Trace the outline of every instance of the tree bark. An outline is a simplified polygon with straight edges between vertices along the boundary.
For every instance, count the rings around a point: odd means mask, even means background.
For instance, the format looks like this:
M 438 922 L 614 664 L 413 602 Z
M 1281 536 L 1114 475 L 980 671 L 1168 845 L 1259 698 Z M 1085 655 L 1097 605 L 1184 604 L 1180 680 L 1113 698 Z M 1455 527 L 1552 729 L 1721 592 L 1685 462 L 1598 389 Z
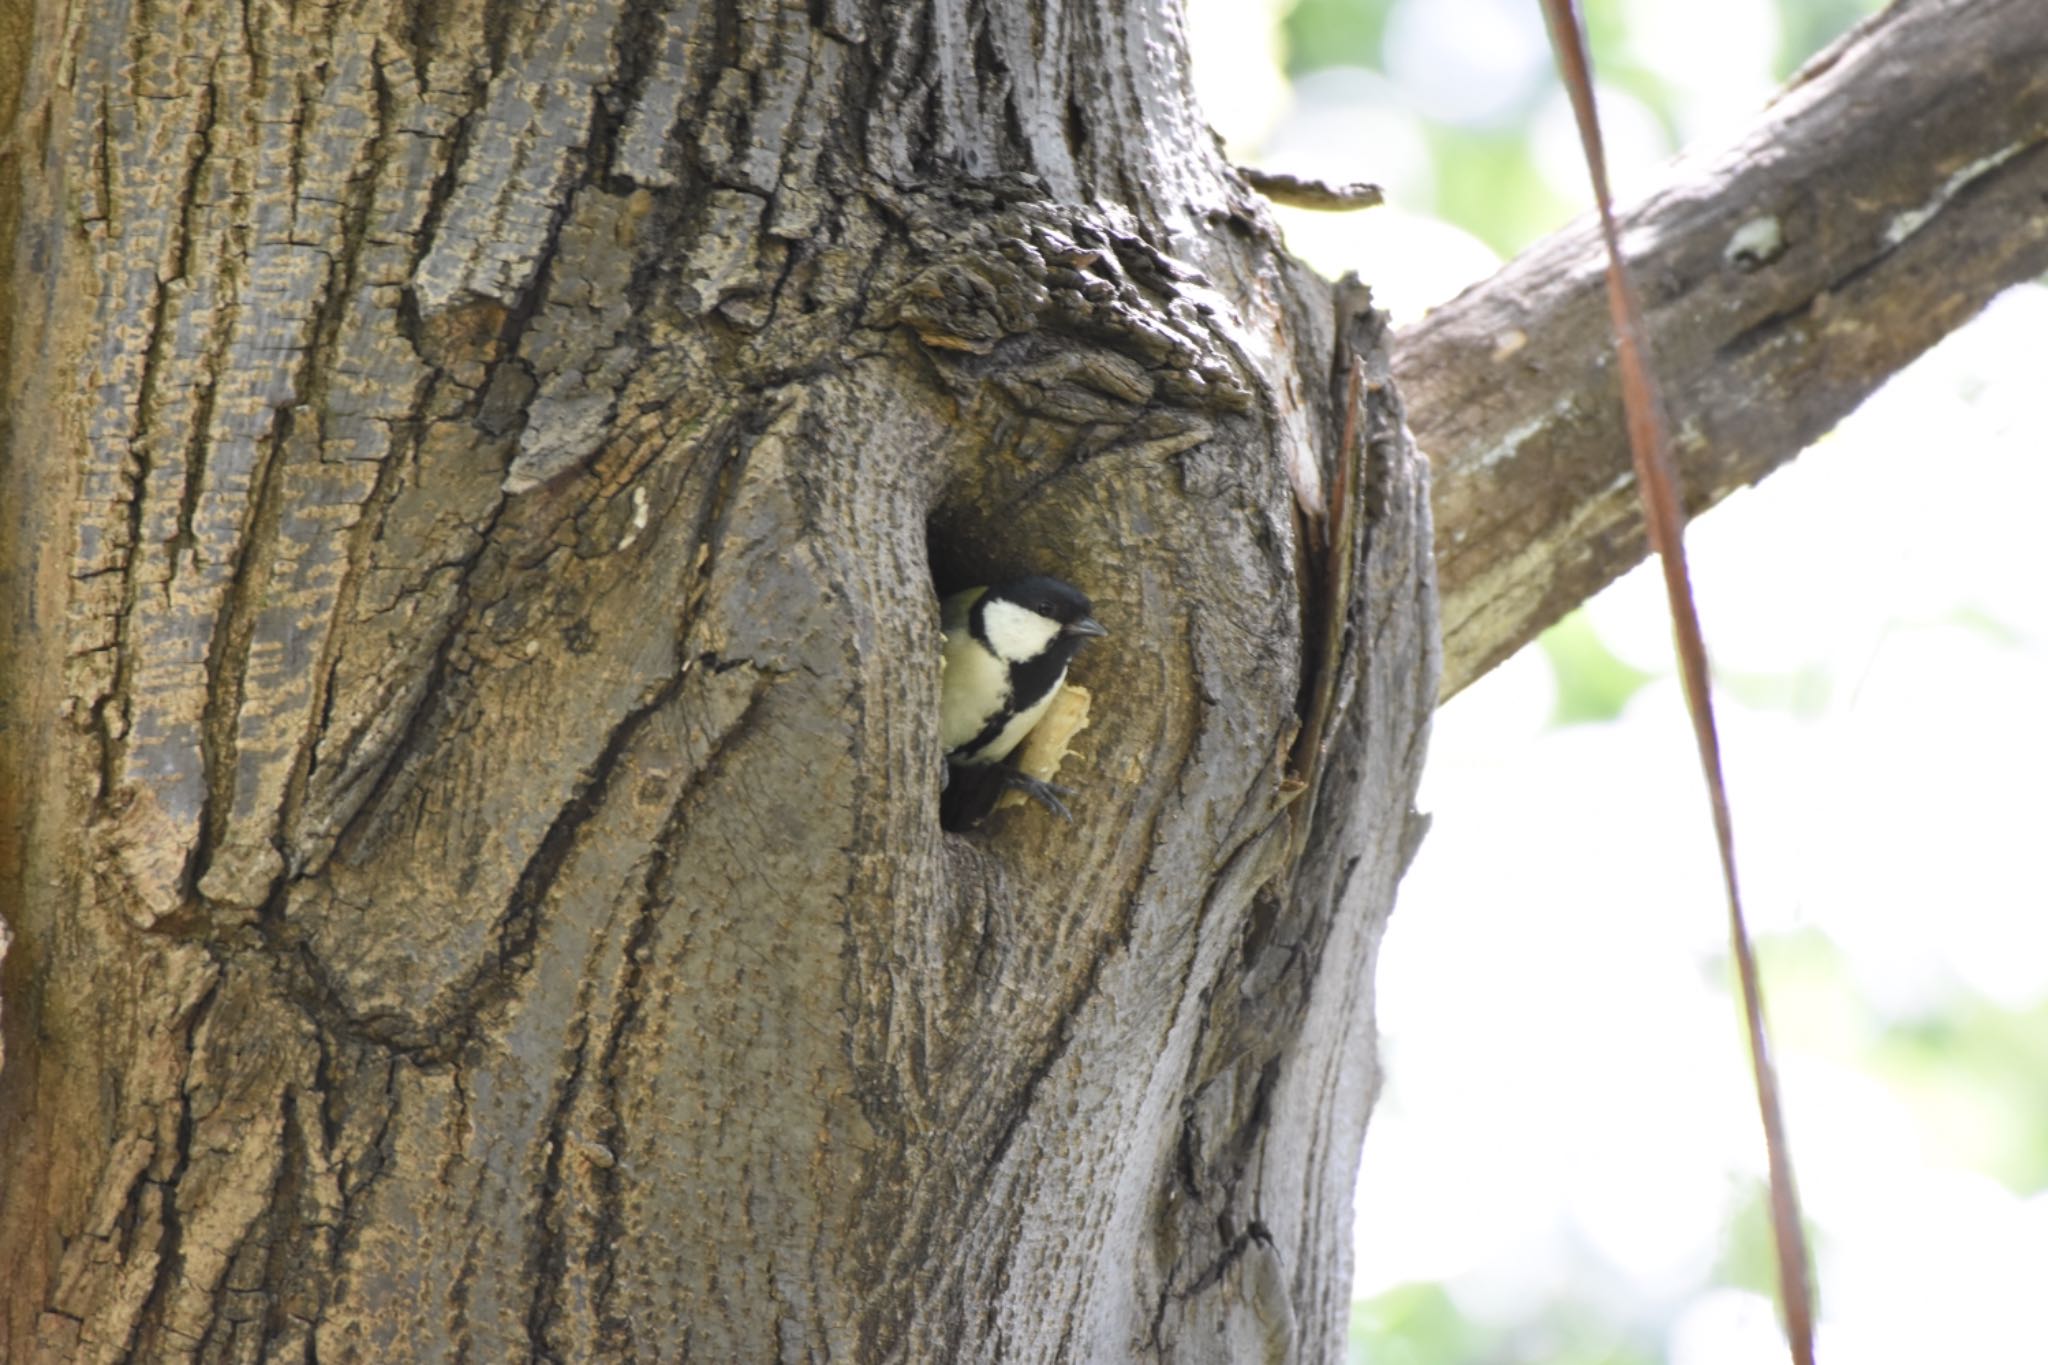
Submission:
M 1796 456 L 1899 369 L 1979 311 L 1999 290 L 2048 270 L 2048 29 L 2039 0 L 1913 0 L 1894 4 L 1825 51 L 1729 146 L 1680 160 L 1663 186 L 1620 214 L 1624 243 L 1638 277 L 1690 511 L 1702 511 Z M 1614 371 L 1600 237 L 1589 219 L 1566 228 L 1400 334 L 1395 370 L 1433 464 L 1436 553 L 1442 591 L 1445 696 L 1465 686 L 1642 558 L 1646 549 Z
M 1410 804 L 1437 680 L 1428 498 L 1373 317 L 1293 263 L 1191 107 L 1177 21 L 1148 4 L 627 3 L 174 7 L 44 0 L 7 50 L 6 427 L 0 868 L 13 944 L 0 968 L 0 1355 L 9 1360 L 1274 1360 L 1334 1358 L 1349 1290 L 1349 1194 L 1373 1084 L 1371 967 L 1395 882 L 1419 831 Z M 1076 667 L 1095 704 L 1068 768 L 1076 825 L 1020 809 L 968 837 L 940 832 L 936 591 L 1027 569 L 1061 573 L 1089 590 L 1114 635 Z

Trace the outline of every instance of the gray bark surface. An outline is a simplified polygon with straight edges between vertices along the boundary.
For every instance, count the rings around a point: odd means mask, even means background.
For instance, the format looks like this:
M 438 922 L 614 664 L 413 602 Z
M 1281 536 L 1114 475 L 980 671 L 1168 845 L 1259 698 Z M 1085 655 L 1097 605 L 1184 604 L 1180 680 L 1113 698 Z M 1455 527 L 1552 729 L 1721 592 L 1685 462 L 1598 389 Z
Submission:
M 1371 967 L 1395 882 L 1419 832 L 1410 804 L 1437 681 L 1429 503 L 1373 317 L 1293 263 L 1191 107 L 1176 20 L 1142 4 L 626 3 L 173 7 L 49 2 L 8 21 L 5 303 L 0 852 L 12 946 L 0 967 L 0 1358 L 20 1360 L 1331 1360 L 1342 1348 L 1353 1175 L 1373 1088 Z M 1075 668 L 1096 702 L 1066 770 L 1078 823 L 1007 811 L 972 837 L 940 832 L 936 590 L 1032 568 L 1081 583 L 1114 634 Z M 1365 375 L 1359 412 L 1344 410 L 1354 350 Z

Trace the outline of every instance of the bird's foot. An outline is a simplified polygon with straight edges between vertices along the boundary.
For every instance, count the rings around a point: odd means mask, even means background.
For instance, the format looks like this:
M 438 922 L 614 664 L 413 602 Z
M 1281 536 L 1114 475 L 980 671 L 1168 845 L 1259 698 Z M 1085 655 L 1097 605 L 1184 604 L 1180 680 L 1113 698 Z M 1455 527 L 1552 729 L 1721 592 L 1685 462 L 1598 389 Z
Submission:
M 1068 822 L 1072 823 L 1072 815 L 1060 797 L 1073 795 L 1070 789 L 1034 778 L 1018 770 L 1006 766 L 999 769 L 1001 785 L 1008 790 L 1015 790 L 1039 802 L 1048 810 Z

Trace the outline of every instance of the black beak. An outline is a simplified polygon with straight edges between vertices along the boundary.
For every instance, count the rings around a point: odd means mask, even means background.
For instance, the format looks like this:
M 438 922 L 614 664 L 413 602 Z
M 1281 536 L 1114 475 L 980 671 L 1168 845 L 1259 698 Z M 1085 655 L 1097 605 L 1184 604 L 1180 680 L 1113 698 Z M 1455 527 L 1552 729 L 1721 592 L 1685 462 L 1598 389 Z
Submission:
M 1092 617 L 1084 617 L 1079 620 L 1065 625 L 1061 631 L 1062 636 L 1077 637 L 1106 637 L 1110 632 Z

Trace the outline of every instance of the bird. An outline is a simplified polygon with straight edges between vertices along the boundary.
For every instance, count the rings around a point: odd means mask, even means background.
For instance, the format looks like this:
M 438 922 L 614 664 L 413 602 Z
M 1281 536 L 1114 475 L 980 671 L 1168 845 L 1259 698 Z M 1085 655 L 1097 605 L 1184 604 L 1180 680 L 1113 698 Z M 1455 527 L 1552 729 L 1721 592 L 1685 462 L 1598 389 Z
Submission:
M 948 769 L 994 769 L 999 784 L 1024 791 L 1064 818 L 1071 819 L 1057 788 L 1002 763 L 1041 719 L 1063 684 L 1069 664 L 1082 645 L 1109 632 L 1094 617 L 1090 599 L 1073 585 L 1052 577 L 1033 575 L 995 586 L 975 587 L 949 595 L 942 603 L 943 638 L 940 728 Z

